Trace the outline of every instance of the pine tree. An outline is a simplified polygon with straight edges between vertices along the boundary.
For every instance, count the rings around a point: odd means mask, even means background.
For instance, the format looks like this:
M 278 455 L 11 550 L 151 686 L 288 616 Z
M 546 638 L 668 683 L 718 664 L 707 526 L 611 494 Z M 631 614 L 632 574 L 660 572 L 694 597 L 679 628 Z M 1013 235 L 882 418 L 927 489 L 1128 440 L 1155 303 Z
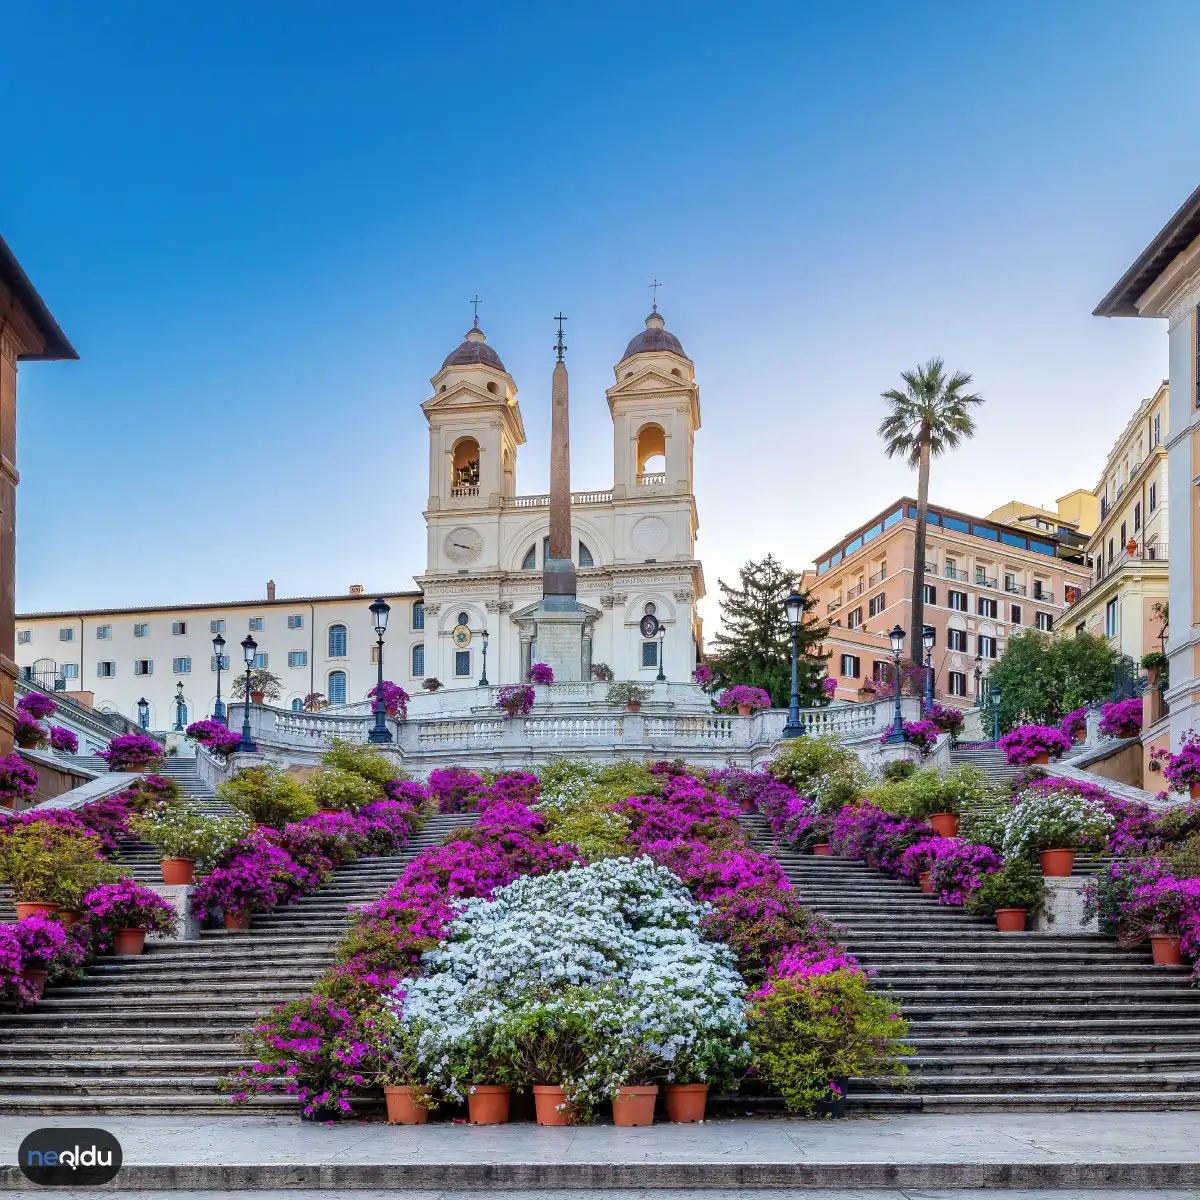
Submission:
M 788 706 L 791 688 L 791 635 L 783 602 L 800 579 L 770 555 L 759 563 L 751 561 L 739 570 L 740 588 L 718 580 L 722 629 L 713 639 L 714 652 L 709 659 L 716 683 L 723 687 L 745 684 L 766 690 L 777 708 Z M 828 632 L 829 627 L 807 611 L 800 634 L 799 681 L 802 705 L 815 703 L 826 657 L 816 650 Z M 802 591 L 807 605 L 811 605 L 811 594 Z

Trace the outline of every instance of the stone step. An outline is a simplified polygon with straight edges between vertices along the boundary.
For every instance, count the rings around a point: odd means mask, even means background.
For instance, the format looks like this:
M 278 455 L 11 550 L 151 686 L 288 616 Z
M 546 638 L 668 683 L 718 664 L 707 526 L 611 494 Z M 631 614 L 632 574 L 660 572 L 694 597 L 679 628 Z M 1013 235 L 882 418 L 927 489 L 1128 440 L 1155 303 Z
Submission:
M 212 1056 L 224 1061 L 237 1059 L 240 1052 L 239 1043 L 234 1039 L 182 1042 L 175 1031 L 157 1034 L 161 1042 L 140 1037 L 134 1046 L 122 1046 L 115 1037 L 109 1045 L 99 1046 L 93 1041 L 73 1041 L 66 1038 L 51 1040 L 37 1040 L 33 1036 L 10 1042 L 0 1036 L 0 1060 L 10 1063 L 15 1059 L 27 1059 L 40 1066 L 52 1060 L 57 1066 L 70 1060 L 127 1060 L 135 1049 L 139 1061 L 144 1064 L 151 1059 L 171 1061 Z
M 89 1095 L 43 1092 L 18 1097 L 0 1094 L 0 1113 L 12 1115 L 44 1115 L 93 1114 L 101 1118 L 108 1116 L 136 1116 L 177 1114 L 233 1116 L 236 1112 L 297 1114 L 299 1105 L 294 1097 L 271 1094 L 253 1097 L 244 1109 L 235 1110 L 227 1097 L 207 1092 L 192 1094 L 148 1095 L 124 1095 L 105 1092 Z
M 6 1089 L 11 1079 L 24 1079 L 45 1083 L 44 1076 L 52 1076 L 58 1081 L 106 1079 L 113 1077 L 127 1077 L 133 1082 L 143 1077 L 192 1079 L 211 1078 L 215 1087 L 217 1079 L 241 1068 L 253 1066 L 254 1060 L 235 1054 L 221 1055 L 159 1056 L 152 1058 L 129 1056 L 106 1058 L 82 1057 L 59 1053 L 50 1061 L 32 1057 L 4 1059 L 4 1069 L 15 1073 L 5 1077 Z M 57 1091 L 61 1083 L 55 1081 L 54 1087 Z
M 923 1073 L 918 1077 L 922 1094 L 949 1093 L 953 1094 L 986 1093 L 1001 1091 L 1009 1093 L 1036 1092 L 1042 1094 L 1064 1091 L 1114 1092 L 1192 1092 L 1200 1099 L 1200 1072 L 1179 1071 L 1091 1073 L 1081 1071 L 1072 1073 L 1011 1074 Z M 883 1090 L 890 1085 L 888 1081 L 875 1081 L 875 1086 Z
M 1096 1070 L 1096 1056 L 1085 1052 L 1053 1054 L 951 1054 L 917 1055 L 906 1060 L 910 1070 L 918 1071 L 924 1078 L 937 1073 L 950 1074 L 1007 1076 L 1011 1074 L 1029 1075 L 1090 1073 Z M 1115 1052 L 1106 1054 L 1101 1065 L 1107 1068 L 1140 1074 L 1157 1072 L 1161 1070 L 1192 1073 L 1200 1069 L 1200 1049 L 1190 1051 L 1138 1053 L 1134 1052 Z

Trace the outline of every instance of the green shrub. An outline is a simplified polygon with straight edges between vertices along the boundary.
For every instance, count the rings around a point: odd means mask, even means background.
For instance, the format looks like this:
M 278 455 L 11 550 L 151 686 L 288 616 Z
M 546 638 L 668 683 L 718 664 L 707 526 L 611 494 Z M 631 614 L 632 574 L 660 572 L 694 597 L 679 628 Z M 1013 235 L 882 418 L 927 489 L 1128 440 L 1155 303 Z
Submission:
M 964 765 L 943 774 L 932 768 L 916 772 L 906 783 L 909 799 L 906 815 L 916 819 L 923 819 L 938 813 L 961 813 L 965 810 L 980 805 L 990 794 L 986 775 L 975 768 Z
M 552 842 L 574 844 L 588 862 L 624 856 L 630 853 L 628 842 L 628 828 L 624 819 L 601 804 L 590 800 L 567 807 L 550 809 L 544 813 L 547 823 L 546 838 Z
M 801 795 L 811 798 L 823 813 L 831 813 L 857 801 L 868 784 L 867 772 L 856 753 L 832 737 L 806 738 L 793 739 L 778 753 L 768 766 L 770 772 Z
M 917 772 L 918 768 L 914 762 L 906 760 L 895 760 L 885 764 L 880 774 L 885 782 L 899 782 L 909 778 Z
M 10 884 L 15 901 L 54 903 L 68 909 L 77 908 L 84 892 L 102 883 L 115 881 L 118 874 L 115 868 L 97 855 L 100 845 L 98 839 L 82 832 L 37 823 L 11 826 L 0 839 L 0 881 Z
M 231 817 L 209 816 L 186 804 L 175 804 L 160 807 L 133 818 L 130 825 L 140 837 L 154 846 L 163 858 L 183 858 L 199 863 L 215 862 L 235 844 L 249 834 L 253 823 L 243 812 Z
M 1170 869 L 1171 874 L 1178 879 L 1200 878 L 1200 834 L 1192 834 L 1187 839 L 1168 848 L 1163 856 Z
M 810 1113 L 816 1101 L 832 1099 L 830 1082 L 841 1077 L 886 1075 L 903 1078 L 908 1072 L 900 1058 L 914 1051 L 903 1042 L 909 1024 L 900 1017 L 895 1003 L 884 993 L 876 992 L 862 971 L 841 969 L 822 975 L 783 978 L 774 982 L 766 994 L 752 999 L 748 1013 L 750 1045 L 757 1074 L 780 1091 L 789 1110 Z
M 217 796 L 237 811 L 245 814 L 255 823 L 281 829 L 287 824 L 315 814 L 317 806 L 311 796 L 298 782 L 281 770 L 268 763 L 243 769 L 231 780 L 217 787 Z
M 304 786 L 304 790 L 317 808 L 354 812 L 365 805 L 386 799 L 381 785 L 372 782 L 356 772 L 336 767 L 325 767 L 310 778 Z
M 998 908 L 1025 908 L 1030 920 L 1045 910 L 1045 882 L 1040 866 L 1026 859 L 1009 859 L 997 872 L 984 875 L 978 889 L 966 897 L 966 911 L 973 915 L 992 916 Z
M 322 766 L 351 772 L 380 787 L 392 780 L 410 778 L 391 759 L 369 745 L 358 745 L 335 739 L 331 748 L 321 757 Z

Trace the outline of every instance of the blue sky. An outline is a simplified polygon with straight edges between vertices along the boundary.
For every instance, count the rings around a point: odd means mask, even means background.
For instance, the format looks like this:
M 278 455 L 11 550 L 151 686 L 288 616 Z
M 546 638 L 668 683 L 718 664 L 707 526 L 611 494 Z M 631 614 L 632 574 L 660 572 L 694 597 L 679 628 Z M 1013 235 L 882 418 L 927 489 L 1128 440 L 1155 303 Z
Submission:
M 914 483 L 904 466 L 884 461 L 873 431 L 898 372 L 936 353 L 973 374 L 986 399 L 976 442 L 934 468 L 933 499 L 978 512 L 1017 496 L 1037 503 L 1096 482 L 1105 454 L 1137 402 L 1166 374 L 1166 334 L 1160 323 L 1093 319 L 1093 306 L 1198 181 L 1197 8 L 1194 3 L 739 3 L 415 5 L 43 3 L 5 11 L 8 160 L 0 199 L 0 228 L 80 353 L 81 362 L 21 369 L 18 607 L 24 610 L 257 596 L 271 576 L 283 595 L 405 585 L 424 564 L 427 381 L 470 323 L 470 296 L 482 295 L 481 323 L 517 381 L 529 439 L 518 464 L 522 491 L 544 490 L 553 314 L 567 312 L 576 489 L 611 483 L 611 434 L 603 393 L 626 341 L 641 327 L 656 276 L 663 313 L 696 364 L 704 417 L 696 454 L 701 553 L 711 594 L 747 558 L 771 552 L 798 568 Z

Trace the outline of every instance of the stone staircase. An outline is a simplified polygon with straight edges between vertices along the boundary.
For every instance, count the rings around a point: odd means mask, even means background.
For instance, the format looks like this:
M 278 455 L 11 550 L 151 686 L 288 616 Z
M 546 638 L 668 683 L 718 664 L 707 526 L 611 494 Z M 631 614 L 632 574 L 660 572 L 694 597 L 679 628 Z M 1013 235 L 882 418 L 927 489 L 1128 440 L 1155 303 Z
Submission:
M 992 748 L 960 748 L 952 746 L 950 752 L 950 759 L 952 766 L 957 767 L 965 765 L 973 767 L 983 772 L 993 784 L 1008 785 L 1020 775 L 1024 768 L 1008 764 L 1003 750 Z
M 943 906 L 911 885 L 882 875 L 855 861 L 773 850 L 804 903 L 841 924 L 848 949 L 896 994 L 911 1025 L 913 1088 L 908 1092 L 867 1079 L 852 1081 L 851 1100 L 859 1110 L 919 1109 L 942 1112 L 979 1110 L 1200 1109 L 1200 992 L 1189 984 L 1189 968 L 1155 968 L 1148 949 L 1122 952 L 1111 938 L 1085 934 L 999 934 L 991 920 L 968 917 L 961 909 Z M 765 847 L 771 840 L 766 820 L 756 815 L 744 819 L 749 832 Z
M 98 959 L 79 982 L 49 987 L 41 1004 L 22 1012 L 0 1012 L 0 1115 L 228 1113 L 231 1105 L 217 1090 L 218 1078 L 243 1064 L 237 1039 L 269 1005 L 303 996 L 331 961 L 334 946 L 347 924 L 347 905 L 365 903 L 385 891 L 416 852 L 435 844 L 451 830 L 474 821 L 474 815 L 436 815 L 400 855 L 356 860 L 340 869 L 324 889 L 293 904 L 254 917 L 249 933 L 229 934 L 222 929 L 203 931 L 201 942 L 148 944 L 143 957 Z M 253 1110 L 296 1112 L 296 1101 L 282 1094 L 252 1100 Z

